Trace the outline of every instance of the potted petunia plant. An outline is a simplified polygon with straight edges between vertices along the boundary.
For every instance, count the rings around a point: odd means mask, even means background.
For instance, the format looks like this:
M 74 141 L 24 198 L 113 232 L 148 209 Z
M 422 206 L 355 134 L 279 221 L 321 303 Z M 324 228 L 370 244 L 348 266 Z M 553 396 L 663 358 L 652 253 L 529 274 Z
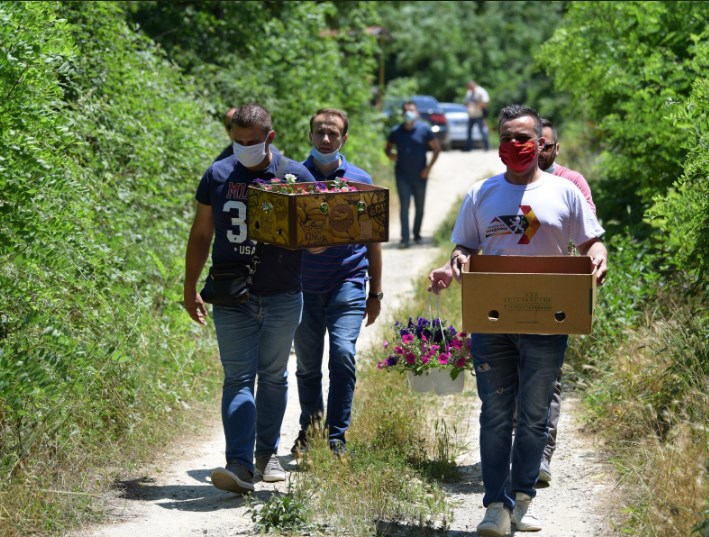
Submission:
M 474 369 L 470 350 L 470 340 L 468 334 L 456 330 L 452 325 L 446 326 L 444 321 L 437 318 L 430 320 L 424 317 L 417 317 L 415 321 L 411 316 L 407 323 L 396 321 L 393 328 L 393 340 L 384 342 L 384 348 L 388 355 L 384 360 L 378 362 L 377 367 L 383 370 L 407 373 L 410 386 L 415 391 L 434 391 L 440 394 L 462 391 L 464 384 L 464 371 Z

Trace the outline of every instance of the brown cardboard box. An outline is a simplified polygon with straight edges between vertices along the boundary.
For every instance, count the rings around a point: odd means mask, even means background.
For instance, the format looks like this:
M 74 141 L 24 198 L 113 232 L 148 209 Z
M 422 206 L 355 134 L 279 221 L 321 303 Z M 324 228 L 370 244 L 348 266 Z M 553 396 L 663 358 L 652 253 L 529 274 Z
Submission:
M 589 256 L 496 256 L 474 255 L 463 268 L 462 291 L 462 322 L 464 331 L 484 333 L 583 334 L 590 334 L 595 300 L 596 278 L 595 269 Z
M 266 191 L 254 186 L 248 187 L 248 233 L 251 240 L 273 244 L 291 249 L 341 245 L 346 244 L 388 241 L 389 227 L 389 189 L 367 184 L 349 181 L 348 185 L 358 188 L 356 192 L 334 192 L 306 194 L 286 194 Z M 327 185 L 332 186 L 333 181 L 325 181 Z

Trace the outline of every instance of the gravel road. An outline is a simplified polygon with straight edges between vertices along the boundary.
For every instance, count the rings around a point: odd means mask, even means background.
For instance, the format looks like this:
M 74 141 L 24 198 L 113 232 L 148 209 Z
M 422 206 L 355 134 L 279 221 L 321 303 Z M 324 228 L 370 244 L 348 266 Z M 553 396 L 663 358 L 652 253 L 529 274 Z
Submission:
M 215 489 L 209 482 L 209 472 L 215 467 L 223 465 L 224 444 L 217 403 L 212 413 L 204 416 L 202 427 L 179 442 L 155 463 L 143 469 L 139 476 L 120 478 L 122 487 L 96 502 L 109 507 L 110 518 L 107 523 L 73 532 L 72 537 L 217 537 L 253 535 L 253 525 L 242 498 Z M 534 504 L 544 523 L 544 530 L 534 534 L 543 537 L 593 537 L 612 534 L 608 507 L 612 502 L 611 471 L 602 454 L 582 431 L 576 416 L 577 403 L 571 396 L 564 399 L 559 430 L 558 446 L 552 465 L 553 479 L 549 487 L 540 488 Z M 390 225 L 390 242 L 384 245 L 384 299 L 381 316 L 374 326 L 362 330 L 359 342 L 360 350 L 381 341 L 383 331 L 388 329 L 396 308 L 414 292 L 413 281 L 426 278 L 437 252 L 431 241 L 433 233 L 458 198 L 475 181 L 500 172 L 503 168 L 496 151 L 475 151 L 470 153 L 451 151 L 441 154 L 433 169 L 428 188 L 423 229 L 424 244 L 403 250 L 397 248 L 400 237 L 398 212 L 394 210 Z M 453 537 L 474 536 L 476 526 L 484 515 L 478 448 L 478 399 L 469 395 L 474 400 L 466 403 L 474 407 L 467 420 L 458 425 L 458 435 L 469 449 L 458 461 L 463 478 L 443 487 L 456 506 L 448 535 Z M 295 359 L 292 354 L 289 368 L 291 386 L 279 453 L 286 469 L 295 465 L 289 451 L 297 435 L 299 410 L 295 385 Z M 274 489 L 285 492 L 286 484 L 257 483 L 255 495 L 266 500 Z M 391 191 L 393 201 L 397 192 Z

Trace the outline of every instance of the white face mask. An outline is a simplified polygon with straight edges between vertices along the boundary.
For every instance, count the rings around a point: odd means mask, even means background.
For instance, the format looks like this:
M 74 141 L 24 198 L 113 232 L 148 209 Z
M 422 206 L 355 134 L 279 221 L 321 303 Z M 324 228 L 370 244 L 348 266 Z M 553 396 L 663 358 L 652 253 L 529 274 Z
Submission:
M 418 113 L 415 111 L 411 110 L 407 110 L 404 112 L 404 116 L 405 122 L 410 123 L 415 122 L 418 117 Z
M 254 167 L 262 162 L 266 156 L 266 140 L 263 142 L 258 144 L 247 146 L 243 146 L 233 141 L 233 151 L 236 158 L 242 165 L 248 168 Z

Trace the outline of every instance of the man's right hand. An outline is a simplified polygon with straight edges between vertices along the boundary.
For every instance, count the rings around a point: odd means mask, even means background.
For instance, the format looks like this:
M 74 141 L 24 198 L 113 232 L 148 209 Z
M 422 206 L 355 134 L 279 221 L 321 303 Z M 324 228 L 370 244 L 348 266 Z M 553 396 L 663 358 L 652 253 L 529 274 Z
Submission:
M 184 305 L 190 317 L 196 322 L 202 325 L 206 325 L 206 318 L 208 314 L 206 306 L 201 297 L 200 294 L 195 291 L 191 291 L 185 290 L 184 295 Z
M 428 291 L 438 295 L 442 289 L 448 288 L 453 280 L 453 271 L 449 263 L 432 271 L 429 276 L 429 281 L 431 282 L 428 288 Z

